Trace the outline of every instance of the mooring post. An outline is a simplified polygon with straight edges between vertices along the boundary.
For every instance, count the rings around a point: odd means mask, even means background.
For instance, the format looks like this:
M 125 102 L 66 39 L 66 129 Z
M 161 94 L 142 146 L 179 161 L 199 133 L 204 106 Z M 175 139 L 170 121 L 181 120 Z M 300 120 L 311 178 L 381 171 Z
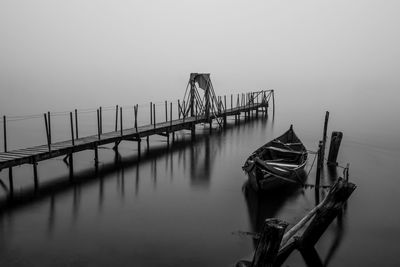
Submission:
M 51 151 L 51 143 L 49 129 L 49 125 L 46 113 L 44 113 L 44 117 L 46 132 L 47 143 L 49 152 Z
M 231 94 L 231 102 L 230 100 L 231 112 L 233 108 L 233 94 Z
M 73 117 L 72 112 L 70 112 L 70 122 L 71 132 L 71 136 L 72 146 L 75 146 L 74 136 L 74 132 Z
M 75 116 L 75 131 L 76 139 L 79 139 L 78 124 L 78 114 L 77 109 L 74 110 Z
M 337 158 L 343 134 L 342 132 L 338 132 L 334 131 L 335 132 L 332 132 L 331 138 L 329 151 L 327 163 L 328 166 L 337 166 Z
M 116 105 L 115 110 L 115 132 L 119 131 L 118 130 L 118 109 L 119 109 L 118 105 Z
M 123 118 L 122 107 L 120 107 L 120 135 L 123 136 Z
M 251 267 L 273 267 L 279 250 L 281 241 L 285 230 L 288 225 L 288 223 L 278 219 L 266 219 L 263 226 L 260 239 L 255 251 Z
M 8 168 L 9 180 L 9 191 L 10 197 L 13 197 L 14 190 L 13 179 L 13 172 L 12 167 L 10 167 Z M 6 152 L 8 151 L 7 144 L 7 129 L 6 120 L 6 116 L 3 116 L 3 129 L 4 147 L 4 152 Z
M 38 173 L 37 170 L 37 163 L 35 159 L 32 164 L 33 168 L 34 180 L 34 190 L 37 191 L 39 187 Z

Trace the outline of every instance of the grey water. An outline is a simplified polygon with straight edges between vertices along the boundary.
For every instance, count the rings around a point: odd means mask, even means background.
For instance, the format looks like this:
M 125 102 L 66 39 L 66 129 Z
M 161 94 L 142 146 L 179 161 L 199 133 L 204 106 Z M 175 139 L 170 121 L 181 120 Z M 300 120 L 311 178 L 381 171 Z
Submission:
M 330 111 L 328 138 L 332 131 L 342 131 L 344 135 L 338 158 L 339 165 L 350 163 L 350 181 L 357 185 L 342 220 L 333 222 L 315 247 L 325 266 L 399 266 L 400 215 L 397 211 L 400 195 L 398 168 L 400 164 L 399 74 L 400 50 L 398 1 L 251 1 L 141 1 L 13 1 L 0 1 L 0 115 L 7 115 L 8 149 L 46 144 L 43 113 L 51 110 L 53 142 L 70 139 L 69 112 L 77 108 L 80 112 L 80 132 L 82 136 L 96 134 L 96 108 L 103 106 L 105 131 L 114 130 L 114 104 L 124 106 L 124 126 L 133 126 L 133 104 L 139 104 L 140 123 L 148 123 L 149 101 L 156 102 L 158 109 L 157 118 L 163 118 L 163 101 L 182 99 L 190 72 L 209 72 L 217 95 L 227 95 L 263 89 L 275 89 L 276 111 L 274 117 L 270 107 L 268 116 L 235 125 L 231 118 L 225 131 L 209 133 L 208 125 L 196 127 L 196 142 L 191 141 L 189 132 L 178 132 L 177 141 L 168 151 L 164 136 L 151 137 L 149 153 L 142 141 L 143 154 L 139 164 L 136 143 L 122 142 L 117 155 L 110 145 L 99 150 L 100 162 L 97 172 L 93 164 L 93 150 L 75 154 L 75 184 L 68 183 L 68 168 L 61 158 L 40 162 L 38 168 L 41 187 L 48 188 L 39 197 L 29 198 L 2 210 L 0 216 L 0 266 L 231 266 L 241 259 L 251 259 L 256 243 L 246 232 L 257 232 L 264 218 L 276 217 L 294 224 L 315 205 L 314 189 L 296 188 L 271 193 L 260 199 L 246 192 L 243 187 L 247 179 L 241 168 L 249 154 L 293 125 L 297 134 L 309 150 L 315 151 L 321 138 L 325 111 Z M 33 186 L 32 166 L 14 167 L 15 191 L 19 193 Z M 8 170 L 1 170 L 0 199 L 7 196 Z M 300 254 L 295 251 L 284 266 L 306 266 Z M 342 170 L 333 175 L 325 167 L 322 184 L 330 184 Z M 307 182 L 313 185 L 316 173 L 312 169 Z M 3 132 L 0 130 L 0 149 L 3 148 Z M 307 172 L 314 158 L 310 153 Z

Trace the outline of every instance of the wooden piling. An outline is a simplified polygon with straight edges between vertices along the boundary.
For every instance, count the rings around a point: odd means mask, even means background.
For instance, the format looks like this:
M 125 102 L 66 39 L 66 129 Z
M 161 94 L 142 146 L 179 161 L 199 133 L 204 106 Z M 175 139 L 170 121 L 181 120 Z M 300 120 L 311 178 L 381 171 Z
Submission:
M 71 136 L 72 146 L 75 146 L 74 134 L 74 130 L 73 117 L 72 112 L 70 112 L 70 120 Z
M 154 124 L 153 123 L 153 113 L 152 115 L 153 111 L 153 105 L 151 101 L 150 104 L 150 125 Z
M 328 156 L 327 165 L 332 166 L 337 166 L 337 158 L 343 134 L 342 132 L 338 132 L 334 131 L 335 132 L 332 132 L 330 144 L 329 152 Z
M 69 172 L 69 176 L 70 180 L 73 180 L 74 171 L 73 160 L 73 154 L 71 154 L 73 153 L 69 154 L 68 158 Z
M 275 114 L 275 101 L 274 94 L 274 90 L 270 91 L 272 92 L 272 96 L 273 106 L 273 117 Z M 267 101 L 266 103 L 268 103 Z
M 37 170 L 37 162 L 35 161 L 34 160 L 32 166 L 33 166 L 34 182 L 34 187 L 35 191 L 37 191 L 39 187 L 38 173 Z
M 167 101 L 165 101 L 165 119 L 167 123 L 168 121 L 168 108 Z
M 97 167 L 99 162 L 98 151 L 98 147 L 96 144 L 94 147 L 94 158 L 95 166 Z
M 264 223 L 259 242 L 255 251 L 251 267 L 273 267 L 279 250 L 281 241 L 285 230 L 288 225 L 288 223 L 278 219 L 266 219 Z
M 139 160 L 141 156 L 141 141 L 140 137 L 137 141 L 137 145 L 138 155 Z

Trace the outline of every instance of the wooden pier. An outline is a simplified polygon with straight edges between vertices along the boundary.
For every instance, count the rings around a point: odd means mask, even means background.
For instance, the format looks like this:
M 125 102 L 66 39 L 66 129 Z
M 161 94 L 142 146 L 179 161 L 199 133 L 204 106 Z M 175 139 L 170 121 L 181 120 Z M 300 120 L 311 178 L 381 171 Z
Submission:
M 274 102 L 274 90 L 263 90 L 244 94 L 230 95 L 230 108 L 227 104 L 227 97 L 216 96 L 208 74 L 201 74 L 193 73 L 190 77 L 183 101 L 177 101 L 177 118 L 173 118 L 173 103 L 165 101 L 165 117 L 156 122 L 155 104 L 150 103 L 150 123 L 143 125 L 138 124 L 138 105 L 134 105 L 134 127 L 128 128 L 123 127 L 122 107 L 116 106 L 115 130 L 110 132 L 102 133 L 102 108 L 97 109 L 97 135 L 81 137 L 78 130 L 78 112 L 70 112 L 70 140 L 59 142 L 52 142 L 50 122 L 50 114 L 43 114 L 46 133 L 47 144 L 13 150 L 7 150 L 7 118 L 3 115 L 4 143 L 4 152 L 0 152 L 0 171 L 8 168 L 9 184 L 9 193 L 12 197 L 14 189 L 12 168 L 24 164 L 31 164 L 33 168 L 34 188 L 39 189 L 39 179 L 37 171 L 37 164 L 41 161 L 63 156 L 68 165 L 71 180 L 74 172 L 73 161 L 73 154 L 85 150 L 94 150 L 94 165 L 98 165 L 98 147 L 103 145 L 114 144 L 114 149 L 118 149 L 119 143 L 123 141 L 132 141 L 137 142 L 138 157 L 140 158 L 142 140 L 144 137 L 149 149 L 149 137 L 153 135 L 160 135 L 166 137 L 168 148 L 170 144 L 170 135 L 173 143 L 176 131 L 191 130 L 191 137 L 195 138 L 196 124 L 208 124 L 211 132 L 214 123 L 220 130 L 227 126 L 227 117 L 234 116 L 235 122 L 240 123 L 241 113 L 245 119 L 254 116 L 258 117 L 259 112 L 267 113 L 270 99 Z

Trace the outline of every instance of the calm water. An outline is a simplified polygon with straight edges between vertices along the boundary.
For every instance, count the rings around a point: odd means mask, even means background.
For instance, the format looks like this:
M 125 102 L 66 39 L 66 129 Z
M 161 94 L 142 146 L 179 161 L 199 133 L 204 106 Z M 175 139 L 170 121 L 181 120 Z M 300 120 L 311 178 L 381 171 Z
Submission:
M 150 153 L 144 153 L 139 165 L 136 158 L 136 143 L 121 143 L 118 156 L 109 146 L 100 150 L 100 167 L 97 174 L 93 168 L 93 151 L 78 153 L 75 158 L 76 180 L 83 182 L 66 188 L 54 186 L 48 195 L 4 212 L 0 218 L 0 265 L 8 266 L 230 266 L 240 259 L 250 259 L 255 245 L 251 237 L 239 234 L 239 231 L 257 231 L 265 217 L 277 217 L 294 224 L 315 205 L 314 190 L 297 188 L 266 196 L 261 200 L 242 191 L 247 176 L 241 170 L 242 163 L 251 152 L 267 141 L 279 135 L 292 124 L 308 149 L 315 150 L 322 133 L 324 110 L 329 109 L 331 113 L 329 131 L 340 130 L 345 133 L 338 160 L 343 165 L 350 161 L 350 180 L 359 186 L 351 197 L 342 223 L 333 222 L 316 246 L 321 258 L 329 266 L 378 265 L 399 266 L 397 238 L 400 234 L 400 215 L 394 211 L 393 203 L 400 202 L 400 192 L 397 171 L 400 155 L 398 138 L 399 129 L 389 104 L 384 110 L 373 105 L 374 96 L 360 99 L 366 102 L 355 109 L 353 99 L 330 99 L 331 106 L 321 103 L 316 105 L 316 99 L 324 99 L 315 92 L 315 98 L 304 98 L 301 103 L 278 91 L 276 116 L 256 119 L 236 127 L 230 119 L 228 130 L 208 135 L 208 127 L 198 126 L 196 142 L 190 142 L 190 132 L 178 134 L 178 141 L 167 152 L 165 138 L 152 137 Z M 67 180 L 68 170 L 61 158 L 39 163 L 39 174 L 42 182 Z M 18 191 L 32 185 L 32 173 L 30 165 L 14 169 Z M 287 266 L 305 266 L 299 252 L 294 252 L 287 261 Z M 326 172 L 323 180 L 326 185 L 331 182 L 330 174 Z M 313 184 L 315 175 L 312 170 L 308 182 Z M 7 171 L 2 171 L 0 175 L 7 182 Z M 40 142 L 32 137 L 25 142 Z M 388 97 L 386 101 L 390 104 L 392 100 Z

